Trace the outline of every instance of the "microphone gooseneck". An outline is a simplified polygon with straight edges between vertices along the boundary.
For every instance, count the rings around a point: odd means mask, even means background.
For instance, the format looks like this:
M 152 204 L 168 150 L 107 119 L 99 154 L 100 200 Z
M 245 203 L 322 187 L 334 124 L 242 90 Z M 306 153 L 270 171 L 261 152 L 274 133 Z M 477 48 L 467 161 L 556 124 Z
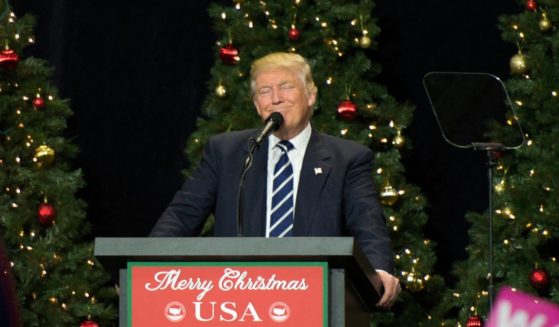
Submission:
M 237 222 L 237 236 L 240 237 L 244 236 L 243 229 L 243 213 L 244 183 L 245 177 L 252 164 L 252 160 L 255 149 L 259 147 L 263 140 L 273 132 L 279 129 L 283 123 L 284 120 L 282 115 L 278 112 L 274 112 L 265 119 L 265 127 L 254 137 L 249 138 L 248 145 L 248 154 L 243 164 L 237 196 L 237 210 L 236 214 Z

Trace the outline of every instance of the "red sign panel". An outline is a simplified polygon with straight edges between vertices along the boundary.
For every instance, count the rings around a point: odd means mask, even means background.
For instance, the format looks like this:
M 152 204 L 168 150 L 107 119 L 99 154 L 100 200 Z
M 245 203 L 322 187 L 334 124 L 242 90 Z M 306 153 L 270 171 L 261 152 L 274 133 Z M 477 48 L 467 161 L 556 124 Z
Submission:
M 328 325 L 327 306 L 327 264 L 322 262 L 256 263 L 147 263 L 128 263 L 128 284 L 130 288 L 128 303 L 128 326 L 138 327 L 219 326 L 240 326 L 323 327 Z

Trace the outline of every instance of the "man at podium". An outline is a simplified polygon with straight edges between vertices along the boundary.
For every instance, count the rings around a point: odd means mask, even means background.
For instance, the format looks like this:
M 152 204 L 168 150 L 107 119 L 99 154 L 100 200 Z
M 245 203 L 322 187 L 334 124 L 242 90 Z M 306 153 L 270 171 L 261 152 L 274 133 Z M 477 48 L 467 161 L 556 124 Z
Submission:
M 264 128 L 223 133 L 209 138 L 198 167 L 176 194 L 151 231 L 150 236 L 198 236 L 208 216 L 214 214 L 213 235 L 221 237 L 236 236 L 273 237 L 322 236 L 353 236 L 381 278 L 385 292 L 377 305 L 389 309 L 395 302 L 400 291 L 399 280 L 393 276 L 393 260 L 389 236 L 372 178 L 373 152 L 359 143 L 323 134 L 314 129 L 310 122 L 317 95 L 317 88 L 313 82 L 310 67 L 304 58 L 295 53 L 272 53 L 255 61 L 251 68 L 251 87 L 252 99 L 258 114 L 266 123 Z M 242 168 L 254 149 L 249 170 L 244 177 L 243 196 L 239 198 Z M 242 211 L 239 218 L 236 211 L 240 207 Z

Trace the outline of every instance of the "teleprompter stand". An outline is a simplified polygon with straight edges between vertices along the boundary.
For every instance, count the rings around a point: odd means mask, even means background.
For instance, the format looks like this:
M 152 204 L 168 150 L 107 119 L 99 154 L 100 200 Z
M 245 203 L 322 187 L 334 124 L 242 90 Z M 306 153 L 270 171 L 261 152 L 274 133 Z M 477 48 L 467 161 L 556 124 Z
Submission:
M 423 83 L 432 108 L 443 137 L 446 142 L 459 149 L 468 149 L 476 151 L 485 151 L 487 156 L 488 198 L 488 272 L 489 313 L 492 308 L 495 295 L 493 263 L 493 170 L 496 164 L 495 159 L 498 152 L 519 149 L 525 142 L 525 137 L 504 83 L 496 76 L 485 73 L 455 72 L 430 72 L 424 76 Z

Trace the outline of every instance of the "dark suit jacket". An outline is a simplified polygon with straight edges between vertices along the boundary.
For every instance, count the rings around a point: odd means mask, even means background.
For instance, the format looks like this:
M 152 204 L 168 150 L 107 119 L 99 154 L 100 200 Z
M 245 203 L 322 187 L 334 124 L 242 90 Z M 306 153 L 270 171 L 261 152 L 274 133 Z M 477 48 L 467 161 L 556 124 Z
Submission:
M 373 154 L 371 150 L 360 144 L 313 131 L 304 158 L 298 187 L 293 234 L 297 236 L 353 236 L 376 269 L 382 269 L 392 273 L 393 265 L 389 236 L 372 178 Z M 151 236 L 198 236 L 208 216 L 213 213 L 215 220 L 213 236 L 237 236 L 236 216 L 238 185 L 243 164 L 248 152 L 248 138 L 257 134 L 256 129 L 219 134 L 209 139 L 197 169 L 177 193 L 152 230 Z M 246 175 L 245 184 L 243 223 L 244 236 L 265 236 L 266 212 L 266 192 L 268 145 L 266 139 L 254 154 L 252 167 Z M 320 168 L 320 173 L 314 168 Z

